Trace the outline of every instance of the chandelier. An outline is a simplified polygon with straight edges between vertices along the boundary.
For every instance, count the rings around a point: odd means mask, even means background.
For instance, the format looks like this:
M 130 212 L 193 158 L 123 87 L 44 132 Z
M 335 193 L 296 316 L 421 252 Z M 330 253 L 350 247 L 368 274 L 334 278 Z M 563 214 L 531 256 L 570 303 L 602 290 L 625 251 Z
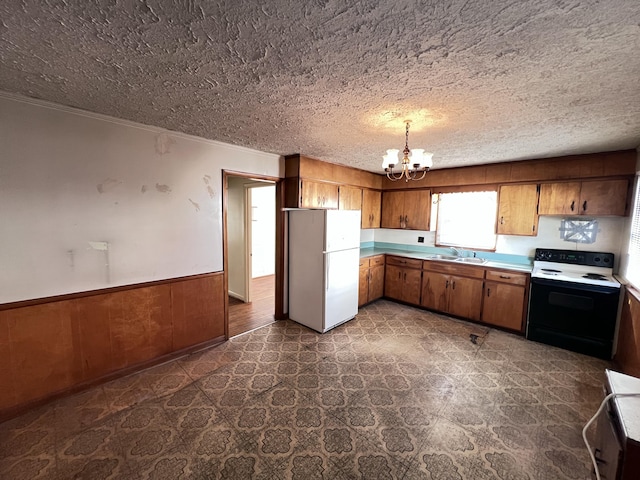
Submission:
M 397 164 L 399 149 L 391 149 L 387 150 L 387 154 L 383 156 L 383 161 L 382 165 L 388 178 L 393 181 L 401 180 L 404 176 L 406 183 L 410 180 L 420 180 L 424 178 L 428 170 L 432 167 L 433 163 L 432 158 L 433 154 L 424 152 L 424 149 L 414 149 L 411 151 L 408 146 L 408 141 L 410 120 L 406 120 L 405 144 L 401 166 L 401 170 L 397 172 L 392 171 Z

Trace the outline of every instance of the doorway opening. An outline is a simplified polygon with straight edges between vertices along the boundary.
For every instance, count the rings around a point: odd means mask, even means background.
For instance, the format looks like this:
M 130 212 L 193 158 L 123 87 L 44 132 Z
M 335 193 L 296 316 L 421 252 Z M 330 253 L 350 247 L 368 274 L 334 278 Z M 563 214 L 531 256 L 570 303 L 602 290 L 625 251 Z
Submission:
M 277 219 L 277 190 L 275 181 L 229 174 L 226 179 L 226 247 L 228 298 L 228 337 L 232 337 L 274 322 L 276 317 L 276 265 L 277 249 L 276 245 Z

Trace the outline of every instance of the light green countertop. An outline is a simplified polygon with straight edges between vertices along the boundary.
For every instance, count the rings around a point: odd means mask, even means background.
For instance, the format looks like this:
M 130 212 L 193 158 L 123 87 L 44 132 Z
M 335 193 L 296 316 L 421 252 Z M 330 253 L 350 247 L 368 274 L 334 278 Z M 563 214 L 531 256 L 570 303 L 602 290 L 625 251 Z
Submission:
M 360 248 L 360 257 L 363 258 L 385 254 L 400 256 L 416 259 L 437 261 L 441 262 L 454 263 L 477 266 L 481 267 L 498 268 L 506 269 L 530 273 L 532 269 L 532 265 L 528 264 L 506 261 L 502 260 L 498 261 L 489 259 L 484 263 L 480 264 L 472 263 L 467 263 L 460 261 L 444 260 L 433 258 L 439 253 L 425 252 L 421 252 L 390 248 L 372 247 L 374 248 Z M 443 254 L 448 255 L 452 254 L 444 249 Z

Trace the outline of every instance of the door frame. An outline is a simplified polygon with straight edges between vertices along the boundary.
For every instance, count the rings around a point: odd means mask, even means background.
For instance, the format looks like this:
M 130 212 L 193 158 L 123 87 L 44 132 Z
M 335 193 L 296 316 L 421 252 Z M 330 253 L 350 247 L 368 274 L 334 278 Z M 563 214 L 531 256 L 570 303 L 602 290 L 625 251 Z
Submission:
M 284 311 L 284 286 L 285 264 L 285 213 L 283 209 L 284 205 L 284 178 L 222 169 L 223 193 L 222 197 L 223 247 L 223 255 L 225 318 L 224 324 L 225 334 L 225 339 L 229 339 L 228 321 L 229 317 L 228 296 L 228 241 L 227 226 L 228 204 L 228 180 L 230 176 L 274 182 L 276 189 L 276 222 L 275 255 L 276 259 L 275 272 L 275 307 L 274 318 L 278 321 L 286 318 Z

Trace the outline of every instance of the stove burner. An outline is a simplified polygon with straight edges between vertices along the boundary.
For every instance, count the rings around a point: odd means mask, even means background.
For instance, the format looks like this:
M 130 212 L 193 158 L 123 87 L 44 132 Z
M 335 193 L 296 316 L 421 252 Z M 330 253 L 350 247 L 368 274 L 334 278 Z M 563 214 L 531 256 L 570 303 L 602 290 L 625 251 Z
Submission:
M 597 280 L 606 280 L 606 277 L 603 275 L 596 273 L 588 273 L 582 276 L 586 279 Z
M 541 271 L 547 274 L 552 274 L 554 275 L 560 273 L 562 272 L 560 270 L 552 269 L 542 268 Z

